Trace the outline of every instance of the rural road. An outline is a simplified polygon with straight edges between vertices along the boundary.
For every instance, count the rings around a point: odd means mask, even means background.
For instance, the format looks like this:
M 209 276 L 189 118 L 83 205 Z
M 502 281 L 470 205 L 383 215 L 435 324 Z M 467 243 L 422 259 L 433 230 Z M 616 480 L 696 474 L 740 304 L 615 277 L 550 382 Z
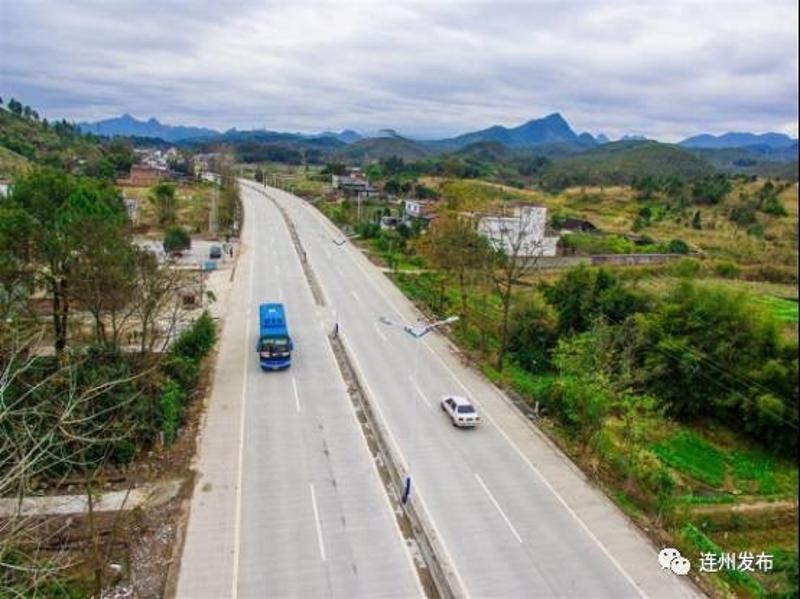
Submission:
M 246 216 L 243 244 L 220 346 L 214 385 L 197 464 L 199 475 L 192 501 L 176 596 L 188 599 L 287 597 L 414 597 L 422 594 L 409 554 L 358 423 L 317 310 L 288 231 L 278 209 L 261 194 L 242 189 Z M 258 303 L 283 301 L 296 348 L 292 367 L 288 371 L 263 373 L 259 368 L 256 351 Z
M 414 323 L 418 315 L 409 301 L 316 210 L 292 194 L 241 180 L 246 216 L 243 247 L 220 349 L 216 378 L 198 462 L 199 478 L 193 499 L 178 584 L 178 597 L 324 597 L 420 596 L 421 590 L 324 337 L 335 321 L 364 388 L 390 438 L 391 448 L 412 479 L 411 502 L 425 516 L 440 547 L 440 558 L 453 569 L 456 595 L 474 597 L 686 597 L 700 594 L 688 581 L 658 567 L 656 550 L 638 529 L 484 379 L 462 364 L 443 337 L 432 333 L 419 342 L 386 321 Z M 284 373 L 260 373 L 254 351 L 257 303 L 283 300 L 296 344 L 292 368 Z M 445 393 L 467 395 L 478 405 L 485 422 L 476 430 L 455 430 L 438 407 L 439 397 Z M 315 304 L 281 214 L 269 198 L 277 202 L 291 218 L 327 302 L 322 309 Z M 416 355 L 420 361 L 417 380 L 412 380 Z

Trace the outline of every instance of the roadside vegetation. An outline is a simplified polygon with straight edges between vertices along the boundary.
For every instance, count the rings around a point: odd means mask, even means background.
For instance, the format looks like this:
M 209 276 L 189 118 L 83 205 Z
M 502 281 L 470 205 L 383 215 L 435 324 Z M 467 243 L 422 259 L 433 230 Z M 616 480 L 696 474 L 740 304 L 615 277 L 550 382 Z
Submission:
M 116 585 L 136 587 L 155 596 L 162 592 L 167 569 L 146 576 L 136 569 L 151 563 L 168 563 L 181 503 L 176 498 L 158 508 L 97 514 L 90 506 L 107 491 L 129 491 L 141 484 L 188 480 L 188 465 L 194 451 L 194 432 L 209 376 L 208 358 L 217 338 L 217 325 L 197 297 L 204 292 L 196 273 L 175 267 L 135 241 L 137 231 L 185 248 L 193 232 L 208 232 L 208 211 L 197 217 L 212 188 L 207 184 L 161 182 L 151 188 L 124 188 L 125 196 L 139 193 L 142 208 L 138 229 L 129 222 L 122 191 L 113 180 L 127 171 L 134 157 L 128 145 L 78 135 L 71 126 L 54 128 L 23 108 L 19 114 L 0 110 L 0 142 L 13 146 L 26 157 L 14 173 L 8 197 L 0 200 L 0 511 L 0 592 L 1 596 L 38 597 L 100 597 Z M 23 499 L 63 494 L 86 497 L 89 512 L 63 516 L 20 513 Z M 233 174 L 227 171 L 218 193 L 219 234 L 230 234 L 239 218 L 238 194 Z

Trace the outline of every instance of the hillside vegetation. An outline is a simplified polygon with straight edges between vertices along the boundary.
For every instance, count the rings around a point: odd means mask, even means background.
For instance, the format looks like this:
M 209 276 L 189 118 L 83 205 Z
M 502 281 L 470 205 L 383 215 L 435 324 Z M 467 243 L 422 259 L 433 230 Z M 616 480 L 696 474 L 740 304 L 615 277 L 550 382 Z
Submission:
M 647 176 L 675 176 L 685 178 L 693 178 L 712 174 L 715 169 L 708 163 L 680 147 L 654 142 L 613 142 L 555 162 L 546 169 L 543 175 L 543 184 L 545 188 L 558 189 L 576 185 L 620 184 L 629 183 L 635 179 Z

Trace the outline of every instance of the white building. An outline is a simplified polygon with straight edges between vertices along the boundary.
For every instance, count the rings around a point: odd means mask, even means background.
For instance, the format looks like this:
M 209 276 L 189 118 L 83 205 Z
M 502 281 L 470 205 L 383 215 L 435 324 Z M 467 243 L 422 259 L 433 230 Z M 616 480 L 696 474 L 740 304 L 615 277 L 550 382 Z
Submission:
M 479 217 L 477 228 L 477 232 L 488 239 L 493 247 L 503 251 L 508 255 L 514 254 L 520 257 L 537 256 L 555 256 L 558 236 L 550 237 L 546 236 L 547 211 L 546 207 L 533 205 L 516 207 L 510 215 L 487 215 Z

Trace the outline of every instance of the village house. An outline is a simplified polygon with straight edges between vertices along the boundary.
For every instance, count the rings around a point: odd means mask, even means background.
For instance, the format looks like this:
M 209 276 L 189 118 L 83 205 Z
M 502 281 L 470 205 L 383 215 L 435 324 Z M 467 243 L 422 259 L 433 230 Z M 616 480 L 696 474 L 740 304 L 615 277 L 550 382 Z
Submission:
M 117 184 L 122 186 L 141 187 L 148 187 L 153 185 L 166 176 L 166 171 L 147 166 L 135 165 L 131 167 L 129 177 L 117 180 Z
M 559 236 L 546 236 L 547 208 L 539 205 L 522 205 L 514 207 L 510 214 L 494 215 L 496 214 L 477 215 L 477 232 L 488 239 L 491 245 L 496 249 L 501 250 L 508 255 L 515 254 L 520 257 L 541 256 L 556 256 Z
M 416 220 L 420 220 L 427 224 L 435 218 L 435 202 L 431 200 L 407 199 L 404 202 L 404 207 L 403 222 L 408 223 L 412 222 Z

